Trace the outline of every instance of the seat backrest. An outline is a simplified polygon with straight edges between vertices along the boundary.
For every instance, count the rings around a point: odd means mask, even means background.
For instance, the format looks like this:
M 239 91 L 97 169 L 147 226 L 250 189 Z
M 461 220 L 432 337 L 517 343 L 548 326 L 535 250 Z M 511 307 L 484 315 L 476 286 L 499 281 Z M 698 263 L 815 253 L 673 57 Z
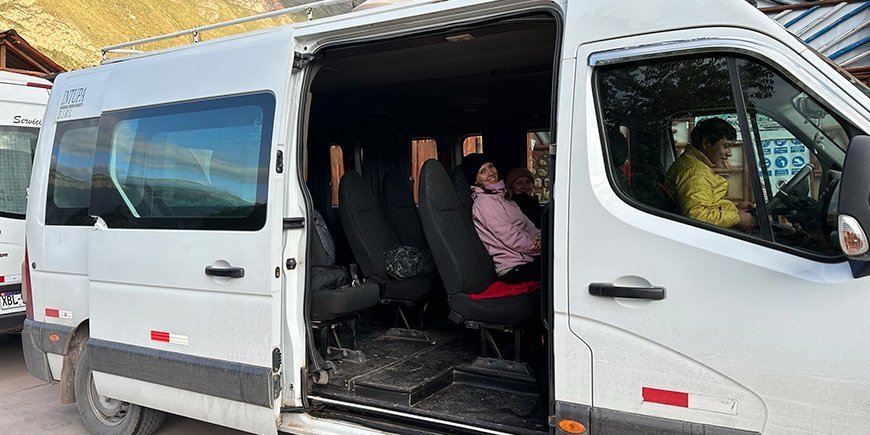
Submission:
M 310 229 L 314 229 L 311 235 L 311 243 L 309 247 L 309 261 L 312 265 L 325 266 L 334 264 L 334 242 L 333 245 L 332 259 L 327 251 L 324 237 L 331 237 L 323 219 L 319 212 L 315 210 L 312 217 Z
M 452 180 L 455 191 L 459 198 L 460 205 L 466 210 L 469 216 L 471 216 L 473 203 L 473 199 L 471 195 L 471 187 L 464 174 L 462 165 L 458 165 L 452 172 Z
M 408 179 L 402 175 L 398 169 L 391 169 L 386 174 L 382 183 L 380 202 L 385 216 L 398 236 L 402 244 L 423 249 L 428 247 L 420 222 L 417 207 L 414 202 L 412 186 Z
M 343 228 L 355 258 L 365 276 L 386 276 L 384 253 L 390 249 L 401 244 L 400 240 L 383 215 L 367 183 L 360 174 L 354 171 L 349 171 L 340 179 L 339 194 L 339 211 Z
M 447 172 L 437 160 L 429 160 L 423 165 L 419 182 L 419 209 L 421 222 L 436 265 L 448 294 L 464 293 L 475 294 L 483 291 L 497 279 L 493 261 L 478 236 L 470 216 L 462 206 Z

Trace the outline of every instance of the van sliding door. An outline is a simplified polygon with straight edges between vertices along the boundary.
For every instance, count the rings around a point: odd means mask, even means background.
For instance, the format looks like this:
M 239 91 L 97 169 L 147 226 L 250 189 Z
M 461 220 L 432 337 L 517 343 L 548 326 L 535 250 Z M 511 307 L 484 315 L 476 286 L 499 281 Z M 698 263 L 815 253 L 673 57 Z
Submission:
M 293 350 L 282 345 L 282 223 L 285 186 L 283 172 L 277 170 L 276 151 L 282 141 L 287 76 L 291 63 L 288 29 L 124 62 L 114 65 L 99 127 L 90 209 L 97 222 L 89 236 L 90 357 L 97 391 L 104 396 L 252 432 L 274 432 L 282 399 L 291 400 L 288 392 L 282 391 L 282 373 L 299 373 L 281 366 L 283 361 L 292 361 Z

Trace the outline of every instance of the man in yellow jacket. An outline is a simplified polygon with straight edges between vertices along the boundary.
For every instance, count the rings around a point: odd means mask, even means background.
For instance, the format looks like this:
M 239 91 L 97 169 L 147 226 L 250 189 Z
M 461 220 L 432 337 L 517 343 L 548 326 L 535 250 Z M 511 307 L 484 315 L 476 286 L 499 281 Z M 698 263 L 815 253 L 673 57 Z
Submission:
M 736 130 L 725 120 L 718 118 L 710 118 L 697 123 L 690 135 L 691 143 L 668 170 L 665 179 L 666 186 L 674 196 L 682 212 L 685 216 L 721 227 L 728 228 L 736 227 L 747 232 L 751 229 L 754 218 L 748 211 L 753 207 L 748 203 L 737 204 L 725 199 L 728 189 L 727 180 L 713 172 L 712 167 L 727 167 L 726 162 L 731 155 L 731 149 L 736 139 Z

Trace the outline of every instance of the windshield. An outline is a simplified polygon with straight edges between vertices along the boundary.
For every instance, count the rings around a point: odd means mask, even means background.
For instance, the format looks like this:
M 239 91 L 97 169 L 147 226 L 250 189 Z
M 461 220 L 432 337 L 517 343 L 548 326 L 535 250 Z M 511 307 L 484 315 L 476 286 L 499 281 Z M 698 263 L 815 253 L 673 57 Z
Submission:
M 0 216 L 16 218 L 23 218 L 26 212 L 27 190 L 29 185 L 32 163 L 39 129 L 35 128 L 28 128 L 0 126 Z

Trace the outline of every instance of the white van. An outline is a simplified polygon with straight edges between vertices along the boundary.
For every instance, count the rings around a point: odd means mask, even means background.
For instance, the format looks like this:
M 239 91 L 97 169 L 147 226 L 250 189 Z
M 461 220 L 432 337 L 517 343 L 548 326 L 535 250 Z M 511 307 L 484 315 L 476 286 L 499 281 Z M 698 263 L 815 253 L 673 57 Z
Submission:
M 34 377 L 61 384 L 61 401 L 75 403 L 93 433 L 152 433 L 168 412 L 252 432 L 333 433 L 861 433 L 870 425 L 870 348 L 864 335 L 870 329 L 868 272 L 870 100 L 866 91 L 744 0 L 650 1 L 451 0 L 412 1 L 157 51 L 129 53 L 149 39 L 107 48 L 103 65 L 58 76 L 34 164 L 27 223 L 26 301 L 32 312 L 22 333 L 27 366 Z M 462 158 L 482 151 L 503 175 L 514 166 L 530 171 L 542 230 L 541 288 L 504 285 L 473 226 Z M 699 218 L 685 207 L 695 194 L 669 187 L 673 162 L 693 156 L 699 175 L 688 186 L 716 199 L 718 218 Z M 731 227 L 739 209 L 754 221 L 742 231 Z M 713 145 L 727 160 L 697 157 Z M 420 263 L 395 265 L 397 251 Z
M 21 296 L 21 264 L 23 260 L 23 251 L 27 189 L 30 179 L 30 173 L 38 135 L 52 83 L 41 78 L 0 70 L 0 333 L 21 330 L 25 314 L 25 306 Z

